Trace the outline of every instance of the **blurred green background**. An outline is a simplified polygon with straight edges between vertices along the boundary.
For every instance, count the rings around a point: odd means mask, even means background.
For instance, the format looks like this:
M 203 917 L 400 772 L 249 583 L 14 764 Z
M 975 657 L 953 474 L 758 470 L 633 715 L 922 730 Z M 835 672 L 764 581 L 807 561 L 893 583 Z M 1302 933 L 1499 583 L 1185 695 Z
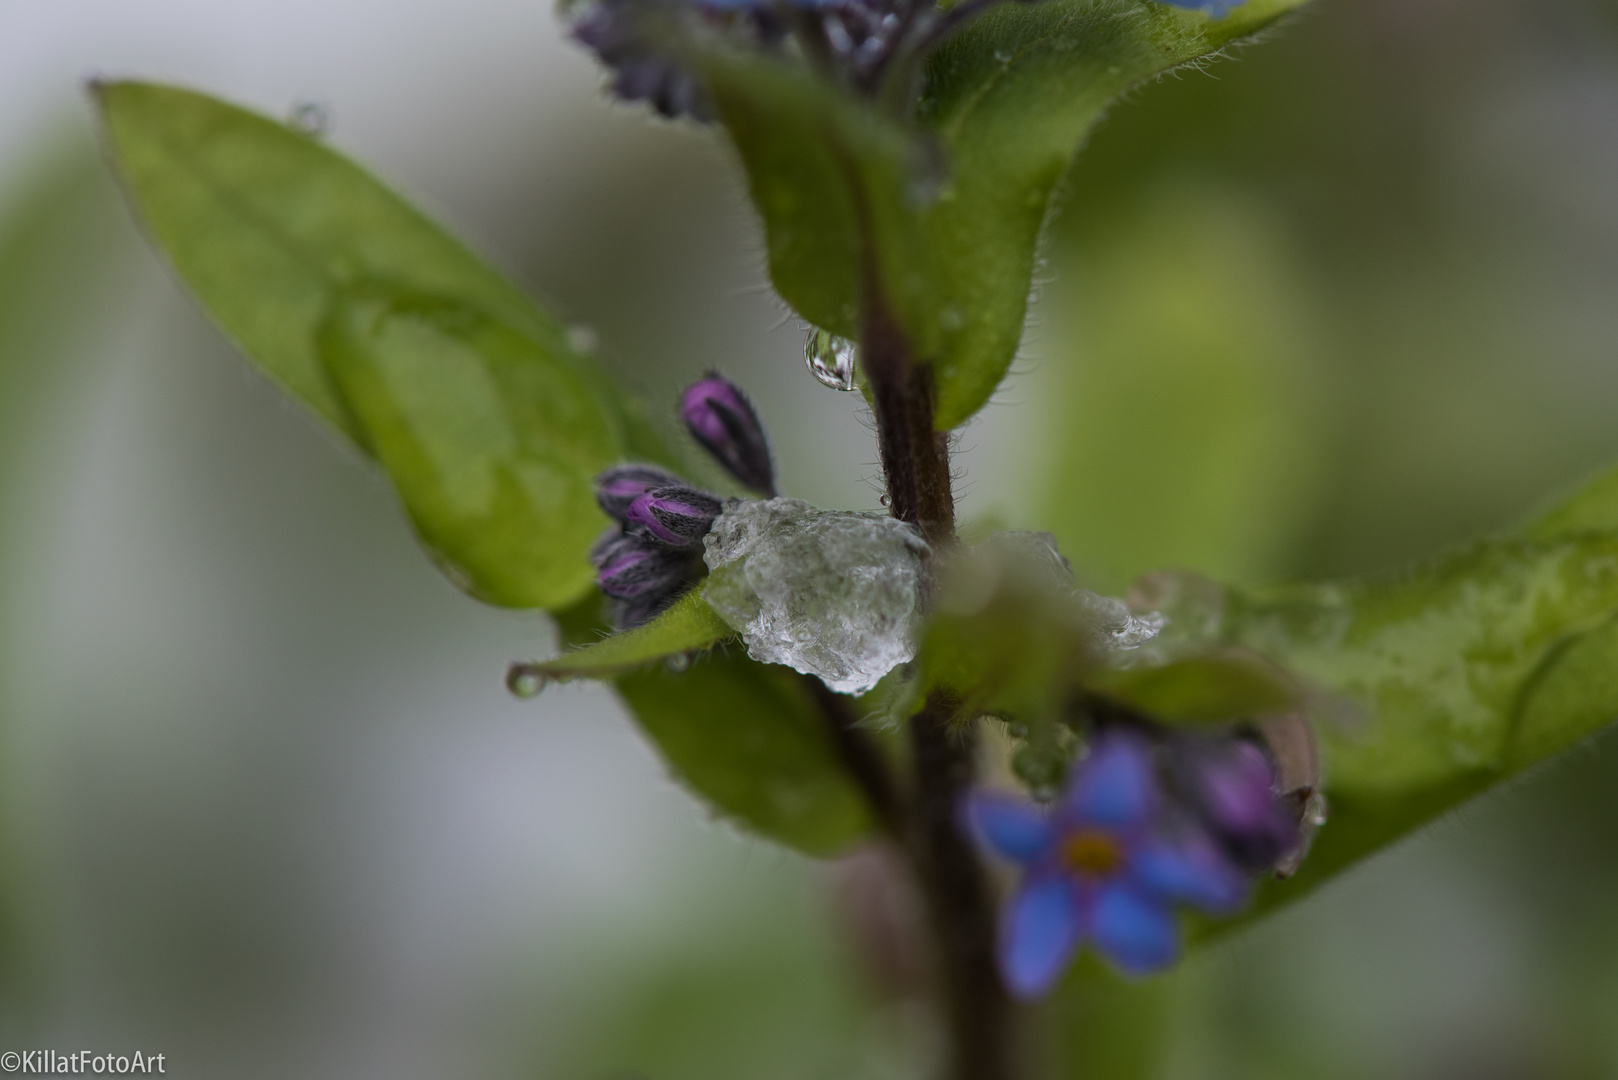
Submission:
M 682 383 L 716 365 L 752 390 L 775 438 L 786 490 L 829 506 L 875 507 L 875 452 L 856 397 L 820 389 L 801 365 L 802 329 L 761 286 L 759 240 L 722 144 L 599 99 L 597 74 L 538 3 L 15 0 L 0 12 L 0 655 L 0 1046 L 162 1051 L 176 1077 L 514 1077 L 566 1080 L 842 1080 L 917 1077 L 928 1036 L 913 1007 L 874 995 L 836 919 L 840 874 L 732 833 L 674 787 L 606 694 L 572 686 L 520 704 L 501 689 L 504 663 L 551 647 L 544 618 L 482 609 L 454 592 L 416 551 L 382 481 L 232 355 L 143 246 L 98 161 L 79 79 L 96 72 L 184 81 L 278 114 L 313 100 L 330 110 L 333 142 L 369 163 L 602 342 L 602 352 L 664 409 Z M 1139 570 L 1173 563 L 1239 581 L 1375 571 L 1513 521 L 1618 452 L 1618 8 L 1600 0 L 1322 0 L 1259 47 L 1141 88 L 1111 112 L 1076 165 L 1016 373 L 960 440 L 964 515 L 1054 531 L 1090 583 L 1118 590 Z M 1306 902 L 1193 958 L 1160 989 L 1168 1011 L 1150 1054 L 1172 1080 L 1501 1080 L 1618 1076 L 1618 748 L 1604 738 L 1360 868 Z

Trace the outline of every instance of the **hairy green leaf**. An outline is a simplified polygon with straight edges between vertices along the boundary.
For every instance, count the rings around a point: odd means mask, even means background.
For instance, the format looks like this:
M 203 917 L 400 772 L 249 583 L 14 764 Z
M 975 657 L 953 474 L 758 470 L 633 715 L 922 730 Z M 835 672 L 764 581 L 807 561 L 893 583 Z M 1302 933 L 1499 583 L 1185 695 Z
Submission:
M 1059 182 L 1088 132 L 1112 99 L 1148 77 L 1211 55 L 1266 26 L 1303 0 L 1251 0 L 1220 21 L 1146 0 L 1050 0 L 1040 3 L 997 5 L 955 35 L 930 59 L 921 114 L 922 124 L 943 145 L 949 165 L 947 183 L 926 213 L 942 286 L 938 310 L 949 332 L 937 361 L 940 395 L 937 423 L 952 428 L 983 406 L 1003 377 L 1020 341 L 1039 235 Z
M 1170 613 L 1169 635 L 1179 626 L 1195 628 L 1189 636 L 1251 647 L 1336 697 L 1336 707 L 1317 710 L 1315 729 L 1323 751 L 1330 816 L 1297 878 L 1267 886 L 1261 907 L 1288 899 L 1470 797 L 1590 735 L 1618 715 L 1618 529 L 1563 528 L 1568 523 L 1599 524 L 1613 504 L 1610 476 L 1513 536 L 1478 543 L 1397 574 L 1335 584 L 1291 586 L 1221 594 L 1192 579 L 1155 578 L 1152 601 Z
M 692 589 L 661 614 L 640 626 L 612 635 L 548 661 L 526 666 L 528 670 L 553 678 L 607 678 L 650 663 L 708 648 L 735 636 L 735 632 L 704 600 L 700 589 Z
M 1520 534 L 1527 539 L 1549 541 L 1592 532 L 1618 532 L 1618 469 L 1612 469 L 1595 476 L 1554 504 L 1523 527 Z
M 744 55 L 699 31 L 685 33 L 680 55 L 700 72 L 742 160 L 765 232 L 772 279 L 782 296 L 807 320 L 847 337 L 858 335 L 861 305 L 883 302 L 906 332 L 913 356 L 936 366 L 939 428 L 954 428 L 980 408 L 1005 374 L 1020 340 L 1040 230 L 1050 210 L 1055 189 L 1085 135 L 1111 99 L 1147 77 L 1209 55 L 1267 25 L 1303 0 L 1253 0 L 1221 21 L 1143 0 L 1047 0 L 1036 4 L 1000 4 L 955 33 L 929 60 L 917 125 L 912 126 L 804 69 L 778 59 Z
M 216 321 L 244 352 L 289 392 L 382 461 L 433 554 L 474 594 L 500 604 L 555 606 L 575 600 L 590 583 L 585 553 L 599 521 L 587 490 L 592 471 L 627 454 L 666 460 L 635 406 L 617 391 L 599 367 L 570 348 L 564 328 L 476 256 L 352 162 L 286 125 L 191 91 L 149 83 L 96 83 L 110 157 L 147 232 Z M 414 298 L 415 312 L 365 308 L 376 298 Z
M 884 303 L 907 334 L 914 358 L 937 367 L 938 428 L 955 427 L 982 407 L 1010 365 L 1022 333 L 1037 245 L 1057 184 L 1087 133 L 1110 101 L 1142 80 L 1213 53 L 1269 24 L 1303 0 L 1252 0 L 1218 21 L 1146 0 L 1049 0 L 998 5 L 949 38 L 927 64 L 918 125 L 912 126 L 796 64 L 740 52 L 716 37 L 668 18 L 659 31 L 678 40 L 675 51 L 700 74 L 745 168 L 762 224 L 774 287 L 806 320 L 846 337 L 856 337 L 863 304 Z
M 858 337 L 861 306 L 869 287 L 904 327 L 917 354 L 926 357 L 939 347 L 933 256 L 920 214 L 936 164 L 915 134 L 804 69 L 711 44 L 689 50 L 748 173 L 751 197 L 763 221 L 772 279 L 778 291 L 807 320 L 845 337 Z
M 866 802 L 846 772 L 828 734 L 828 722 L 803 676 L 781 666 L 765 665 L 724 647 L 709 652 L 678 673 L 660 664 L 616 676 L 613 683 L 619 695 L 678 780 L 696 796 L 742 828 L 814 856 L 832 855 L 871 833 L 874 824 Z M 598 594 L 556 616 L 565 640 L 587 647 L 572 655 L 583 655 L 614 640 L 594 644 L 602 627 Z M 692 610 L 674 618 L 685 625 L 699 624 L 703 616 Z

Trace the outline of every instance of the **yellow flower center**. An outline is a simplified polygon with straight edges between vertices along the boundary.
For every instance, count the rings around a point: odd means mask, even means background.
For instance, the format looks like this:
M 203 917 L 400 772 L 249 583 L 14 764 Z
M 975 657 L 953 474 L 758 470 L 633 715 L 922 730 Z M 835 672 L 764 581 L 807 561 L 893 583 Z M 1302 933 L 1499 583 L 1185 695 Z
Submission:
M 1095 830 L 1083 830 L 1072 834 L 1066 838 L 1063 847 L 1064 862 L 1071 871 L 1092 876 L 1102 876 L 1113 872 L 1120 862 L 1121 854 L 1115 841 L 1106 833 Z

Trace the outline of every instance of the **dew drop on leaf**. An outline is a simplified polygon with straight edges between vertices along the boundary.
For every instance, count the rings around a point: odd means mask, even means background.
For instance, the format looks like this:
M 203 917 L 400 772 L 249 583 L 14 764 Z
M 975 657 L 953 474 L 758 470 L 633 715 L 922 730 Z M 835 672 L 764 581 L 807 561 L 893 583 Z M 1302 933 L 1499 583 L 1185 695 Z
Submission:
M 584 356 L 593 356 L 599 347 L 599 336 L 593 328 L 587 325 L 577 324 L 568 327 L 566 332 L 569 345 L 577 353 Z
M 855 374 L 857 347 L 853 342 L 819 329 L 812 329 L 809 334 L 805 346 L 805 358 L 808 369 L 821 384 L 840 391 L 852 391 L 855 387 Z
M 506 677 L 506 685 L 509 691 L 518 698 L 529 699 L 538 696 L 550 681 L 548 676 L 533 665 L 516 662 L 509 667 Z
M 288 124 L 296 131 L 311 138 L 323 138 L 330 134 L 332 123 L 331 111 L 328 105 L 319 101 L 306 99 L 295 102 L 288 116 Z

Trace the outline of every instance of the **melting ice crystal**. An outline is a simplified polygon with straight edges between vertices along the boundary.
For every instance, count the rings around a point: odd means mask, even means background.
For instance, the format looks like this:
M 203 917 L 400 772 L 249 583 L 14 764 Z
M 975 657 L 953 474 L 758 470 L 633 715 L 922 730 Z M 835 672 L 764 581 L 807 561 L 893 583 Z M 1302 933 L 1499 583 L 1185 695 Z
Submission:
M 1132 650 L 1157 637 L 1165 624 L 1164 616 L 1156 612 L 1136 616 L 1121 600 L 1075 587 L 1071 564 L 1058 550 L 1055 538 L 1050 532 L 1018 531 L 992 532 L 982 544 L 966 549 L 966 554 L 985 560 L 1005 571 L 1015 572 L 1050 592 L 1070 596 L 1081 612 L 1098 648 L 1110 651 Z
M 917 530 L 884 514 L 821 510 L 797 499 L 778 498 L 734 504 L 722 513 L 705 539 L 706 560 L 711 572 L 704 590 L 707 601 L 744 639 L 749 655 L 762 662 L 782 664 L 821 678 L 834 692 L 859 693 L 873 688 L 886 672 L 914 657 L 916 616 L 927 546 Z
M 734 502 L 717 518 L 705 541 L 708 576 L 704 598 L 743 638 L 750 656 L 762 662 L 782 664 L 818 677 L 837 693 L 863 693 L 892 669 L 914 658 L 928 546 L 915 528 L 883 514 L 821 510 L 797 499 Z M 1134 616 L 1119 600 L 1074 588 L 1071 570 L 1048 533 L 1000 532 L 974 550 L 996 562 L 1012 562 L 1033 572 L 1045 587 L 1070 594 L 1083 607 L 1102 648 L 1129 650 L 1155 637 L 1163 624 L 1161 615 Z

